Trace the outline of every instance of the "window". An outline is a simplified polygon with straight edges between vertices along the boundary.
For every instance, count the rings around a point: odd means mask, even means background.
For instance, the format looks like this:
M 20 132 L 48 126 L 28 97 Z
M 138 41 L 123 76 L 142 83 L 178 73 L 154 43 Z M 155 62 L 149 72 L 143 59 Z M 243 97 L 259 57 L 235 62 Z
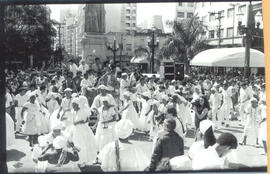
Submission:
M 207 16 L 203 16 L 202 19 L 203 22 L 207 22 Z
M 132 44 L 126 44 L 126 51 L 132 51 Z
M 238 11 L 240 13 L 245 13 L 246 11 L 246 5 L 241 5 L 243 6 L 239 6 Z
M 227 37 L 233 37 L 233 28 L 231 27 L 229 28 L 227 28 Z
M 130 23 L 126 23 L 126 27 L 130 27 Z
M 126 16 L 126 20 L 130 20 L 130 16 Z
M 232 8 L 230 9 L 228 9 L 227 14 L 227 18 L 229 18 L 233 17 L 234 13 L 234 9 Z
M 136 27 L 136 23 L 133 23 L 133 27 Z
M 186 17 L 185 16 L 184 12 L 177 12 L 177 17 L 182 18 Z
M 210 31 L 209 32 L 209 38 L 212 38 L 210 39 L 215 38 L 215 32 L 216 31 L 212 30 Z
M 205 5 L 204 1 L 203 3 L 202 1 L 202 7 L 206 6 Z
M 183 6 L 183 4 L 184 3 L 180 2 L 179 1 L 178 6 Z
M 136 14 L 136 10 L 132 10 L 132 13 L 135 14 Z
M 130 10 L 128 9 L 127 8 L 126 13 L 130 13 Z
M 134 16 L 133 15 L 132 20 L 136 20 L 136 16 Z
M 187 13 L 187 18 L 189 18 L 193 17 L 193 13 Z
M 216 18 L 214 13 L 210 13 L 209 18 L 209 20 L 210 22 L 215 21 Z
M 192 3 L 187 3 L 188 5 L 188 7 L 193 7 L 195 5 Z

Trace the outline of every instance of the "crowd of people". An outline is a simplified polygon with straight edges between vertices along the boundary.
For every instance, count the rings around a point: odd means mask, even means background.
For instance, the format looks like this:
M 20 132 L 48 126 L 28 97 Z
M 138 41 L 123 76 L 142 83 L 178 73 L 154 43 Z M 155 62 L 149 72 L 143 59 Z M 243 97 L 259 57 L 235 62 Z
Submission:
M 6 70 L 6 103 L 7 147 L 15 143 L 15 134 L 21 134 L 27 136 L 33 159 L 36 164 L 36 171 L 49 171 L 56 166 L 62 170 L 66 167 L 75 171 L 93 163 L 100 164 L 103 171 L 144 171 L 194 170 L 230 168 L 232 164 L 225 157 L 232 149 L 236 149 L 238 145 L 247 145 L 247 138 L 253 138 L 252 141 L 257 148 L 263 147 L 267 154 L 266 139 L 266 107 L 265 84 L 264 76 L 253 76 L 248 79 L 233 74 L 217 75 L 201 73 L 194 71 L 182 81 L 174 80 L 159 79 L 154 75 L 150 77 L 143 76 L 136 67 L 120 68 L 112 63 L 103 66 L 97 58 L 91 67 L 82 59 L 78 66 L 72 59 L 64 70 L 56 69 L 53 73 L 43 70 L 32 69 L 12 71 Z M 141 149 L 130 142 L 128 138 L 137 133 L 145 134 L 153 144 L 151 160 L 147 158 Z M 223 128 L 230 127 L 233 120 L 237 121 L 244 129 L 242 141 L 238 143 L 234 135 L 229 133 L 222 133 L 219 137 L 215 137 L 214 132 Z M 184 143 L 187 132 L 194 129 L 195 141 L 190 148 L 188 154 L 184 154 Z M 209 156 L 209 160 L 204 160 L 205 156 Z M 70 161 L 75 162 L 73 168 Z M 15 125 L 15 132 L 12 126 Z

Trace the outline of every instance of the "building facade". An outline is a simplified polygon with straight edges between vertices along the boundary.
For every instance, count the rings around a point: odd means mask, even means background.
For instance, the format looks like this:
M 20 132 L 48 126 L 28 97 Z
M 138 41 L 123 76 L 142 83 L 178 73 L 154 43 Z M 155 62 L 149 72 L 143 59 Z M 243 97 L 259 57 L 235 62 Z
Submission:
M 195 9 L 196 7 L 196 3 L 192 2 L 178 2 L 180 3 L 176 3 L 176 19 L 177 21 L 181 21 L 182 19 L 186 19 L 194 16 Z
M 243 35 L 240 34 L 238 30 L 238 22 L 241 21 L 242 25 L 246 25 L 247 21 L 247 17 L 248 7 L 249 2 L 239 2 L 235 3 L 225 2 L 200 2 L 196 4 L 196 8 L 195 13 L 198 14 L 199 20 L 207 27 L 207 31 L 205 37 L 209 40 L 209 44 L 214 46 L 220 43 L 220 47 L 224 47 L 243 46 Z M 259 14 L 258 12 L 262 13 L 262 2 L 252 2 L 254 15 Z M 262 24 L 262 17 L 259 22 Z M 262 28 L 262 25 L 259 26 Z
M 105 4 L 105 12 L 106 10 L 105 18 L 106 24 L 105 31 L 106 33 L 111 32 L 120 32 L 131 33 L 136 30 L 137 24 L 137 4 L 135 3 L 129 3 L 127 4 Z
M 155 15 L 153 16 L 152 16 L 150 28 L 154 27 L 161 30 L 163 34 L 164 32 L 164 30 L 162 16 L 160 15 Z

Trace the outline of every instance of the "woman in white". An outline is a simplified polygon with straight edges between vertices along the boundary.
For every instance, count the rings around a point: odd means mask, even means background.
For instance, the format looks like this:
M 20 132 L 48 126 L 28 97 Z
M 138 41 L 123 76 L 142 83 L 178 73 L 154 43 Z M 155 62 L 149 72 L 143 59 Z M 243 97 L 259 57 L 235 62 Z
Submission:
M 15 101 L 16 109 L 15 107 L 16 115 L 16 132 L 19 132 L 21 128 L 22 119 L 21 115 L 22 107 L 27 101 L 28 97 L 26 94 L 26 88 L 23 87 L 19 89 L 20 93 L 15 96 Z
M 15 137 L 14 126 L 14 122 L 11 117 L 7 112 L 6 114 L 6 147 L 8 147 L 14 144 L 15 144 Z
M 87 120 L 88 114 L 84 104 L 85 104 L 83 100 L 78 98 L 74 98 L 72 102 L 73 110 L 72 109 L 73 117 L 73 125 L 71 138 L 74 143 L 74 145 L 80 149 L 79 156 L 79 163 L 80 167 L 84 167 L 86 165 L 91 165 L 94 161 L 96 158 L 97 153 L 97 149 L 94 135 L 92 131 L 88 126 L 87 124 Z
M 261 117 L 262 119 L 260 123 L 259 136 L 259 142 L 262 142 L 264 149 L 266 155 L 267 153 L 267 121 L 266 117 L 267 119 L 266 106 L 266 96 L 264 96 L 266 95 L 262 96 L 261 102 L 259 107 L 260 109 Z
M 59 101 L 59 100 L 61 97 L 61 95 L 57 93 L 57 88 L 55 88 L 54 87 L 53 92 L 48 93 L 46 102 L 47 102 L 48 109 L 51 114 L 56 110 L 60 108 Z
M 72 109 L 72 90 L 69 88 L 67 88 L 63 91 L 65 92 L 65 96 L 62 101 L 59 109 L 55 110 L 51 115 L 50 120 L 50 124 L 51 128 L 55 126 L 53 125 L 60 123 L 58 122 L 63 122 L 66 128 L 69 129 L 71 125 L 72 124 L 70 120 L 72 117 L 71 111 Z
M 28 137 L 30 147 L 33 147 L 34 144 L 38 144 L 37 143 L 38 134 L 40 133 L 39 127 L 40 128 L 41 125 L 39 117 L 39 107 L 37 103 L 35 102 L 36 98 L 36 93 L 34 92 L 32 92 L 28 94 L 29 98 L 29 102 L 28 102 L 24 104 L 22 109 L 21 116 L 24 120 L 24 124 L 22 128 L 22 131 L 24 134 L 29 136 L 29 139 Z M 28 112 L 25 112 L 26 111 Z
M 140 121 L 142 125 L 141 130 L 145 132 L 146 132 L 150 131 L 150 127 L 151 127 L 150 123 L 148 123 L 148 117 L 150 113 L 151 109 L 151 93 L 152 92 L 148 91 L 146 92 L 145 92 L 141 94 L 142 99 L 141 103 L 142 101 L 142 107 L 140 115 Z
M 133 106 L 133 102 L 130 97 L 131 95 L 131 93 L 127 91 L 123 94 L 124 101 L 124 105 L 123 109 L 119 112 L 122 116 L 122 119 L 126 119 L 130 120 L 133 124 L 134 125 L 134 129 L 139 129 L 141 126 L 138 114 L 135 109 L 134 104 Z
M 200 151 L 204 149 L 206 149 L 210 146 L 214 145 L 216 143 L 216 139 L 214 135 L 214 123 L 212 121 L 208 120 L 204 120 L 200 122 L 200 124 L 199 128 L 201 135 L 200 140 L 197 141 L 192 144 L 189 150 L 188 154 L 191 160 L 194 156 L 195 155 Z
M 250 103 L 246 108 L 245 112 L 247 115 L 247 119 L 244 128 L 243 138 L 242 142 L 238 143 L 241 145 L 246 145 L 247 141 L 247 137 L 249 134 L 249 136 L 253 134 L 255 135 L 256 143 L 256 147 L 259 147 L 258 137 L 259 123 L 261 120 L 260 110 L 258 106 L 258 102 L 256 98 L 252 98 L 250 101 Z M 254 141 L 255 143 L 255 140 Z
M 99 152 L 102 150 L 105 145 L 115 140 L 116 139 L 114 131 L 113 132 L 116 121 L 116 114 L 114 106 L 110 103 L 110 99 L 108 97 L 104 97 L 106 98 L 103 98 L 103 103 L 101 107 L 99 108 L 98 109 L 98 121 L 95 138 L 96 140 L 98 151 Z
M 142 171 L 146 168 L 148 164 L 150 159 L 147 158 L 145 154 L 140 148 L 133 144 L 128 140 L 129 136 L 131 135 L 133 131 L 133 126 L 132 124 L 129 120 L 123 119 L 118 122 L 117 123 L 115 127 L 115 132 L 118 139 L 119 140 L 117 140 L 106 145 L 100 153 L 99 156 L 100 161 L 101 159 L 101 166 L 102 170 L 106 172 L 123 171 Z

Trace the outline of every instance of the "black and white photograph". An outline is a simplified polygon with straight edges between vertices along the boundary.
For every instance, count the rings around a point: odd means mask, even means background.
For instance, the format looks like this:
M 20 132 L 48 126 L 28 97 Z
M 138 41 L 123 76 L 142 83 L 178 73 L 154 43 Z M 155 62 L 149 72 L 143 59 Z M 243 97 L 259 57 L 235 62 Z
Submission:
M 5 90 L 6 163 L 7 172 L 16 173 L 98 172 L 129 172 L 218 171 L 252 171 L 256 169 L 267 173 L 267 142 L 265 68 L 262 1 L 216 2 L 185 2 L 112 3 L 62 4 L 9 4 L 1 7 L 3 22 Z

